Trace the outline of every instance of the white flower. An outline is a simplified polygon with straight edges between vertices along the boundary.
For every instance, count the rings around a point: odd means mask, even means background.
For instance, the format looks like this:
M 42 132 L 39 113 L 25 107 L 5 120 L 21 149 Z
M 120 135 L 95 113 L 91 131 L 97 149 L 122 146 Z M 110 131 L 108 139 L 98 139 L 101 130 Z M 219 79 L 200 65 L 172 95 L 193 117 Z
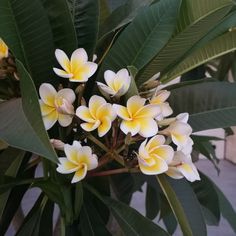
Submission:
M 77 116 L 84 121 L 86 122 L 82 123 L 81 126 L 84 130 L 89 132 L 98 129 L 98 133 L 99 137 L 103 136 L 110 130 L 112 122 L 116 119 L 116 114 L 111 104 L 107 103 L 105 99 L 99 96 L 95 95 L 90 98 L 88 107 L 85 106 L 81 106 L 77 108 L 76 112 L 76 116 Z
M 145 105 L 146 99 L 142 98 L 138 96 L 134 96 L 130 98 L 129 98 L 127 102 L 127 107 L 115 104 L 113 106 L 118 115 L 122 120 L 120 127 L 122 131 L 126 134 L 130 132 L 132 136 L 136 135 L 138 132 L 141 136 L 146 137 L 150 137 L 158 133 L 158 127 L 156 121 L 153 119 L 160 113 L 160 109 L 159 106 L 150 104 L 149 105 Z
M 192 143 L 190 136 L 192 132 L 192 129 L 190 125 L 181 121 L 175 120 L 177 121 L 172 122 L 168 127 L 161 132 L 162 133 L 171 136 L 172 140 L 177 146 L 177 150 L 180 150 L 184 148 L 191 143 Z
M 163 173 L 167 171 L 168 169 L 168 165 L 172 160 L 174 155 L 174 151 L 171 146 L 167 145 L 164 145 L 165 141 L 165 140 L 164 136 L 160 135 L 156 135 L 147 142 L 147 140 L 144 141 L 139 148 L 138 159 L 140 169 L 144 174 L 149 175 L 154 175 Z
M 58 120 L 59 124 L 64 127 L 68 126 L 71 124 L 73 117 L 74 113 L 74 109 L 73 105 L 72 105 L 76 98 L 74 93 L 73 90 L 67 88 L 65 89 L 61 89 L 58 93 L 52 85 L 47 83 L 43 83 L 39 88 L 39 92 L 41 99 L 40 101 L 39 99 L 41 111 L 44 123 L 46 130 L 50 129 L 56 122 Z
M 185 177 L 188 181 L 193 182 L 196 180 L 200 180 L 200 177 L 196 167 L 195 166 L 192 161 L 190 155 L 186 155 L 182 152 L 180 151 L 176 151 L 173 160 L 169 165 L 169 168 L 167 172 L 165 173 L 169 176 L 173 178 L 178 179 Z
M 130 77 L 127 69 L 121 69 L 116 73 L 110 70 L 105 71 L 104 76 L 106 83 L 106 84 L 100 83 L 102 82 L 97 82 L 97 84 L 101 92 L 113 96 L 119 97 L 124 95 L 128 90 L 130 86 L 131 81 L 131 77 Z
M 68 78 L 72 82 L 85 82 L 96 72 L 97 68 L 97 64 L 93 62 L 88 61 L 88 56 L 86 52 L 83 48 L 78 48 L 80 49 L 77 49 L 73 52 L 70 61 L 69 59 L 65 53 L 65 52 L 59 49 L 56 49 L 55 54 L 57 60 L 63 69 L 63 70 L 55 68 L 53 68 L 54 72 L 59 76 L 64 78 Z
M 161 120 L 165 117 L 166 117 L 170 116 L 173 112 L 173 111 L 169 105 L 168 101 L 167 103 L 166 101 L 170 95 L 170 92 L 166 90 L 159 90 L 156 95 L 150 100 L 150 104 L 160 105 L 159 106 L 161 110 L 161 112 L 156 118 L 157 120 Z
M 92 154 L 92 149 L 88 146 L 81 146 L 81 145 L 78 141 L 74 141 L 72 145 L 67 144 L 66 143 L 64 148 L 66 156 L 67 157 L 63 157 L 59 158 L 60 164 L 58 164 L 57 170 L 59 173 L 66 174 L 75 173 L 71 182 L 75 183 L 84 179 L 87 173 L 87 171 L 94 169 L 98 166 L 97 156 L 94 154 Z

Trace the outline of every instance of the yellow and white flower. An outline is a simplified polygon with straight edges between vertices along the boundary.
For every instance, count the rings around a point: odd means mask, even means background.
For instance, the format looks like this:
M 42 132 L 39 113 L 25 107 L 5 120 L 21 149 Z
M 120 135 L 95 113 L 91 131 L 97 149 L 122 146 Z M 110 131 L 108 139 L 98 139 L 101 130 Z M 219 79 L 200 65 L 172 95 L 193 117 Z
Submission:
M 176 179 L 180 179 L 184 177 L 188 180 L 188 181 L 193 182 L 197 180 L 200 180 L 200 177 L 196 167 L 195 166 L 192 161 L 190 155 L 186 155 L 182 152 L 180 151 L 176 151 L 173 160 L 169 165 L 169 168 L 167 172 L 165 173 L 169 176 Z
M 150 100 L 150 104 L 160 105 L 159 106 L 161 110 L 161 112 L 156 118 L 157 120 L 161 120 L 165 117 L 166 117 L 170 116 L 173 112 L 172 108 L 170 107 L 168 102 L 166 102 L 166 101 L 170 95 L 170 92 L 166 90 L 159 90 L 154 97 Z
M 97 64 L 93 62 L 88 61 L 88 56 L 86 52 L 83 48 L 78 48 L 80 49 L 77 49 L 73 52 L 71 57 L 69 61 L 69 59 L 65 53 L 65 52 L 59 49 L 56 49 L 55 54 L 57 60 L 63 69 L 53 68 L 54 72 L 59 76 L 64 78 L 68 78 L 72 82 L 85 82 L 96 72 L 97 68 Z
M 76 98 L 74 93 L 73 90 L 68 88 L 62 89 L 58 92 L 55 89 L 52 85 L 47 83 L 43 83 L 39 88 L 39 92 L 41 99 L 40 101 L 39 99 L 41 111 L 44 123 L 46 130 L 50 129 L 54 124 L 55 124 L 57 120 L 61 126 L 65 127 L 70 125 L 72 121 L 74 113 L 74 109 L 73 105 L 72 105 Z
M 192 132 L 192 129 L 190 125 L 188 124 L 177 120 L 172 123 L 164 130 L 161 133 L 171 136 L 172 140 L 177 146 L 177 150 L 181 150 L 182 149 L 191 143 L 192 143 L 190 136 Z
M 123 119 L 120 126 L 121 130 L 126 134 L 130 132 L 132 136 L 136 135 L 138 132 L 141 136 L 146 137 L 150 137 L 157 134 L 158 130 L 157 122 L 153 119 L 159 114 L 160 114 L 160 108 L 158 105 L 148 104 L 150 105 L 145 105 L 146 99 L 142 98 L 139 96 L 134 96 L 130 98 L 129 98 L 127 102 L 127 107 L 115 104 L 113 106 L 118 116 L 122 119 Z
M 100 83 L 102 82 L 97 82 L 97 84 L 101 92 L 113 96 L 119 97 L 124 95 L 128 90 L 130 86 L 131 80 L 131 78 L 129 74 L 127 69 L 121 69 L 116 73 L 110 70 L 105 71 L 104 76 L 104 77 L 106 84 Z
M 97 157 L 96 155 L 92 153 L 92 149 L 88 146 L 81 146 L 81 145 L 78 141 L 74 141 L 72 145 L 66 144 L 65 143 L 64 149 L 66 156 L 67 157 L 63 157 L 59 158 L 60 165 L 59 163 L 57 169 L 58 173 L 66 174 L 75 173 L 71 182 L 75 183 L 84 179 L 87 173 L 87 171 L 94 169 L 98 166 L 98 162 Z
M 4 58 L 7 58 L 9 53 L 8 47 L 2 39 L 0 37 L 0 60 Z
M 167 171 L 168 169 L 168 164 L 170 164 L 172 160 L 174 155 L 174 151 L 172 147 L 168 145 L 165 145 L 165 140 L 164 136 L 160 135 L 156 135 L 147 142 L 147 140 L 144 141 L 139 148 L 138 159 L 140 169 L 144 174 L 149 175 L 154 175 L 163 173 Z
M 84 106 L 82 106 L 78 107 L 76 111 L 76 115 L 86 123 L 81 123 L 81 126 L 84 130 L 89 132 L 98 129 L 98 133 L 99 137 L 103 136 L 110 130 L 112 122 L 116 119 L 116 114 L 111 104 L 107 103 L 105 99 L 99 96 L 95 95 L 90 98 L 88 107 Z

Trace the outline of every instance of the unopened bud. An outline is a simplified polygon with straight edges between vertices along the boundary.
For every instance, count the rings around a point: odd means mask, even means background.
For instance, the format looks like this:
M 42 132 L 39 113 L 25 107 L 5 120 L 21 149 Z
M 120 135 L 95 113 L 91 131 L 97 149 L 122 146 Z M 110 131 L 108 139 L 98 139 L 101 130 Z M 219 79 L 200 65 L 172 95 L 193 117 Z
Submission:
M 58 150 L 64 151 L 64 145 L 65 145 L 61 140 L 55 139 L 50 139 L 50 141 L 53 147 Z

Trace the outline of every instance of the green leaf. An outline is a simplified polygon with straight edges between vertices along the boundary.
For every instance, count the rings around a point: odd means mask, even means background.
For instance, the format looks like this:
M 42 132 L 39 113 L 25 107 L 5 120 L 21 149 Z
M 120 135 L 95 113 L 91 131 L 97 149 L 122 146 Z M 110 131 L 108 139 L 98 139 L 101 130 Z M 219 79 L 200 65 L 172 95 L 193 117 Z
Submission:
M 236 218 L 236 211 L 233 207 L 232 205 L 222 191 L 215 185 L 215 189 L 217 192 L 220 204 L 220 210 L 223 217 L 227 220 L 231 227 L 234 231 L 236 234 L 236 224 L 235 226 Z
M 193 69 L 215 58 L 219 57 L 235 50 L 236 50 L 236 31 L 232 31 L 227 33 L 226 33 L 212 41 L 208 42 L 203 48 L 199 49 L 194 52 L 189 56 L 178 64 L 174 69 L 169 72 L 164 76 L 161 79 L 162 82 L 165 83 Z
M 97 211 L 97 209 L 93 206 L 92 202 L 88 202 L 88 200 L 83 206 L 81 211 L 80 220 L 80 226 L 82 234 L 82 236 L 87 236 L 89 235 L 94 236 L 98 235 L 107 236 L 111 235 L 107 229 L 101 217 Z
M 182 87 L 171 90 L 171 95 L 169 100 L 170 104 L 174 111 L 174 115 L 183 112 L 188 112 L 190 116 L 189 122 L 192 127 L 194 132 L 208 129 L 221 128 L 228 127 L 236 125 L 236 83 L 220 82 L 209 82 L 207 83 L 199 83 L 191 85 L 187 85 Z
M 145 201 L 146 209 L 146 217 L 152 220 L 156 217 L 160 209 L 159 202 L 159 196 L 154 188 L 148 184 L 147 183 L 146 197 Z
M 206 157 L 211 161 L 219 175 L 220 170 L 218 166 L 219 160 L 216 155 L 215 149 L 212 144 L 211 141 L 214 140 L 223 140 L 215 137 L 207 136 L 192 135 L 191 138 L 192 138 L 194 143 L 193 148 L 197 151 L 204 155 Z
M 66 0 L 49 0 L 51 1 L 44 0 L 40 0 L 42 3 L 47 13 L 53 35 L 54 44 L 56 48 L 59 48 L 63 50 L 68 54 L 72 53 L 77 47 L 77 39 L 75 29 L 72 21 L 72 17 Z
M 39 236 L 40 226 L 40 222 L 42 218 L 43 212 L 45 208 L 48 201 L 47 197 L 43 196 L 43 194 L 41 194 L 35 204 L 26 217 L 23 223 L 20 228 L 16 234 L 16 236 L 23 236 L 28 235 L 35 236 Z
M 17 174 L 21 165 L 22 161 L 26 152 L 19 150 L 9 147 L 9 148 L 2 152 L 0 156 L 0 173 L 3 173 L 8 176 L 12 177 L 16 177 Z M 0 194 L 0 219 L 2 218 L 4 210 L 6 206 L 8 199 L 9 199 L 10 191 L 9 191 L 2 194 Z
M 122 32 L 107 55 L 100 69 L 100 75 L 102 75 L 104 70 L 109 69 L 117 71 L 122 68 L 127 67 L 127 65 L 132 65 L 139 70 L 145 66 L 160 50 L 167 42 L 171 36 L 174 30 L 177 16 L 181 1 L 179 0 L 163 0 L 143 9 L 135 18 Z
M 8 199 L 4 208 L 4 210 L 0 218 L 0 226 L 1 224 L 0 231 L 0 235 L 5 235 L 6 232 L 8 228 L 11 223 L 13 218 L 21 203 L 23 197 L 26 191 L 28 190 L 29 186 L 29 182 L 28 180 L 28 184 L 23 185 L 14 187 L 10 192 Z M 16 178 L 18 180 L 23 179 L 27 179 L 27 180 L 33 177 L 34 175 L 35 167 L 26 170 L 26 168 L 28 161 L 31 156 L 30 154 L 26 153 L 23 160 L 20 158 L 15 159 L 11 166 L 10 167 L 7 172 L 9 171 L 13 171 L 16 167 L 18 170 Z M 15 179 L 12 176 L 11 179 Z
M 197 199 L 191 188 L 186 181 L 180 181 L 182 180 L 175 181 L 167 179 L 165 175 L 157 175 L 157 179 L 164 193 L 181 228 L 183 235 L 187 236 L 196 235 L 196 236 L 201 235 L 207 235 L 205 222 Z
M 217 193 L 214 186 L 208 178 L 201 173 L 200 172 L 201 181 L 195 181 L 192 185 L 194 192 L 195 192 L 198 199 L 203 208 L 203 211 L 207 224 L 212 225 L 218 225 L 220 220 L 220 214 L 219 201 Z
M 145 6 L 149 5 L 153 0 L 127 0 L 125 4 L 120 6 L 114 10 L 101 26 L 101 28 L 99 34 L 99 38 L 102 38 L 109 34 L 109 33 L 114 32 L 118 29 L 132 21 L 133 19 L 141 9 Z
M 93 188 L 90 186 L 86 185 L 86 188 L 105 204 L 107 205 L 120 226 L 125 235 L 133 236 L 133 235 L 137 236 L 138 235 L 152 235 L 165 236 L 170 235 L 165 231 L 159 226 L 155 224 L 151 221 L 143 216 L 134 209 L 123 203 L 101 195 Z
M 77 183 L 75 187 L 75 193 L 74 208 L 74 217 L 76 220 L 79 216 L 81 209 L 81 208 L 83 204 L 83 188 L 81 183 Z
M 213 28 L 217 25 L 222 18 L 227 14 L 232 6 L 232 2 L 228 0 L 214 0 L 216 1 L 208 0 L 200 0 L 196 1 L 188 0 L 183 0 L 179 16 L 178 22 L 178 26 L 174 36 L 170 40 L 160 53 L 148 64 L 144 71 L 140 76 L 140 81 L 144 82 L 149 79 L 154 75 L 159 72 L 164 72 L 168 67 L 172 68 L 173 64 L 178 63 L 185 54 L 203 37 Z
M 214 186 L 216 193 L 217 191 L 218 198 L 220 205 L 220 211 L 222 216 L 227 220 L 231 227 L 234 231 L 236 234 L 236 224 L 235 226 L 236 218 L 236 212 L 234 208 L 230 202 L 224 194 L 216 184 L 207 176 L 202 173 L 200 174 L 204 176 L 205 180 L 206 179 Z
M 125 99 L 127 100 L 132 96 L 137 95 L 139 94 L 136 82 L 135 83 L 135 78 L 137 74 L 138 70 L 133 66 L 127 66 L 129 73 L 131 77 L 131 81 L 129 89 L 125 95 Z
M 90 59 L 92 59 L 97 39 L 98 32 L 99 12 L 99 5 L 98 0 L 68 0 L 72 15 L 72 18 L 76 32 L 77 35 L 78 47 L 86 48 L 85 49 L 88 54 Z
M 34 0 L 30 1 L 26 0 L 19 1 L 9 0 L 2 0 L 0 3 L 0 35 L 7 44 L 15 56 L 17 58 L 22 61 L 32 76 L 33 79 L 37 86 L 46 81 L 50 81 L 53 75 L 52 68 L 54 60 L 54 50 L 53 37 L 49 21 L 46 13 L 40 0 Z
M 100 9 L 99 14 L 99 29 L 100 27 L 110 14 L 110 6 L 109 8 L 108 0 L 99 0 L 99 11 Z
M 21 83 L 22 100 L 20 99 L 16 99 L 1 103 L 0 106 L 1 115 L 0 120 L 1 125 L 0 128 L 0 138 L 6 142 L 10 145 L 21 149 L 35 153 L 44 157 L 54 162 L 57 162 L 57 157 L 55 152 L 51 145 L 43 123 L 36 90 L 32 81 L 29 75 L 26 71 L 21 63 L 17 60 L 17 65 Z

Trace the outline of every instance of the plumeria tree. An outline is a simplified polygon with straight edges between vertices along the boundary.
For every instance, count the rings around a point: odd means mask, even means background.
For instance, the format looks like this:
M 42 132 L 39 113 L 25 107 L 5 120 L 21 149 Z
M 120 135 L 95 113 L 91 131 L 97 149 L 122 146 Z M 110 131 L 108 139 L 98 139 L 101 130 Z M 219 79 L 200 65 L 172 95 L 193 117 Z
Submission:
M 195 135 L 195 132 L 215 128 L 228 128 L 236 124 L 236 87 L 226 75 L 213 77 L 208 64 L 215 62 L 219 57 L 235 50 L 236 46 L 235 21 L 236 10 L 234 0 L 171 0 L 149 1 L 130 0 L 124 2 L 97 0 L 38 0 L 26 1 L 2 0 L 0 4 L 0 125 L 0 235 L 4 235 L 12 222 L 15 226 L 16 235 L 173 235 L 178 224 L 184 236 L 207 235 L 206 224 L 218 224 L 222 215 L 226 218 L 235 232 L 236 213 L 230 203 L 215 183 L 194 166 L 200 152 L 205 155 L 217 170 L 218 161 L 210 141 L 216 137 Z M 27 215 L 13 218 L 21 212 L 21 203 L 25 193 L 32 188 L 39 188 L 41 192 Z M 129 206 L 135 191 L 145 191 L 146 216 Z M 165 83 L 177 78 L 179 82 L 169 85 Z M 155 221 L 156 217 L 163 221 L 162 227 Z M 227 68 L 227 72 L 234 69 L 232 62 Z M 217 62 L 218 71 L 222 62 Z M 59 206 L 59 213 L 53 209 Z

